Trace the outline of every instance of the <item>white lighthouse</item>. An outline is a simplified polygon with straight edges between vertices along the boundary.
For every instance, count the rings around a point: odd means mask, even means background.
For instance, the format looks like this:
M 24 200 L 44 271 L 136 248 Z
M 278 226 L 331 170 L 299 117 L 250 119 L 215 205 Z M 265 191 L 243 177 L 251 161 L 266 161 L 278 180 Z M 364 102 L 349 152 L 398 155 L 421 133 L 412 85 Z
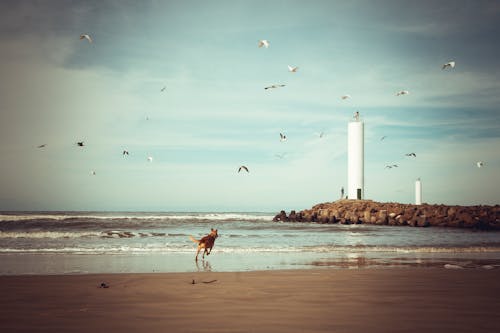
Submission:
M 422 203 L 422 186 L 420 178 L 418 178 L 415 183 L 415 204 L 417 205 L 421 205 Z
M 359 120 L 359 112 L 356 112 L 353 120 L 348 123 L 348 199 L 357 199 L 359 200 L 364 198 L 364 123 Z

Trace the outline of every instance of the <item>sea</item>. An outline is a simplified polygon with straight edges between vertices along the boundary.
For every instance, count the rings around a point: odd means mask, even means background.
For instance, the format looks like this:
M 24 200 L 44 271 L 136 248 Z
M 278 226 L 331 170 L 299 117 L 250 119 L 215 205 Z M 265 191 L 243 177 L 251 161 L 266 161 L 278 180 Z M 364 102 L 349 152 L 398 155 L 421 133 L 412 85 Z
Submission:
M 284 222 L 273 222 L 274 213 L 252 212 L 243 213 L 225 212 L 166 212 L 162 213 L 140 212 L 0 212 L 0 275 L 42 275 L 65 274 L 188 272 L 211 271 L 215 272 L 296 269 L 356 269 L 393 267 L 408 268 L 413 267 L 463 269 L 500 269 L 500 232 L 436 227 L 418 228 L 403 226 L 352 225 Z M 196 244 L 190 240 L 189 236 L 199 239 L 210 232 L 212 228 L 217 229 L 219 235 L 211 254 L 195 262 Z

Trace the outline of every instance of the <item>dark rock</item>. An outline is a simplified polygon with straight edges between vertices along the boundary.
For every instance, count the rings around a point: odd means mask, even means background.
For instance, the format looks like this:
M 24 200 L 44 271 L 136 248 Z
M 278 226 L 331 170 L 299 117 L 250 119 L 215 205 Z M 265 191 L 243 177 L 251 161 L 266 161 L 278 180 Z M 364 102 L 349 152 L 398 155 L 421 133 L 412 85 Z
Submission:
M 275 222 L 279 221 L 283 222 L 287 222 L 288 220 L 288 218 L 285 211 L 283 210 L 273 218 L 274 223 Z

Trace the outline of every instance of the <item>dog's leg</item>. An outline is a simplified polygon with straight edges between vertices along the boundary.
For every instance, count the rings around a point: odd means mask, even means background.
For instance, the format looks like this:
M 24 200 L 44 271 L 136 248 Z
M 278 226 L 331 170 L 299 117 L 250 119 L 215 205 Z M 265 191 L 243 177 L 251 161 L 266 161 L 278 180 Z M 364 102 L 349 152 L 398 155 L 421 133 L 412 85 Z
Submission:
M 201 249 L 201 248 L 202 247 L 198 246 L 196 255 L 195 260 L 196 261 L 198 261 L 198 256 Z

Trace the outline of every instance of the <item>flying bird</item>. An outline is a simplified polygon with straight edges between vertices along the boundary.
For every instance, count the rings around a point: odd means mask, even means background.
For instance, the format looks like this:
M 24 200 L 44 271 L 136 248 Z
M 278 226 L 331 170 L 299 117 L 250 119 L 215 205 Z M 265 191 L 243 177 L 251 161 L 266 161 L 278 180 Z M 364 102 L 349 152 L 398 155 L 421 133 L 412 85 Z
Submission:
M 96 175 L 96 171 L 92 171 L 91 174 L 92 175 L 96 176 L 94 175 Z
M 384 167 L 389 169 L 392 168 L 396 168 L 399 166 L 396 164 L 392 164 L 394 165 L 386 165 L 386 167 Z
M 280 142 L 286 141 L 287 139 L 286 135 L 281 133 L 280 134 Z
M 162 87 L 160 91 L 163 92 L 166 90 L 166 86 Z
M 84 142 L 82 141 L 83 142 L 79 142 L 75 143 L 78 145 L 76 146 L 83 147 L 84 146 Z
M 351 96 L 347 94 L 340 97 L 342 98 L 340 99 L 345 100 L 351 98 Z
M 284 84 L 277 84 L 279 85 L 274 85 L 268 86 L 264 88 L 265 90 L 270 89 L 274 89 L 282 87 L 286 87 L 285 86 Z
M 248 174 L 249 172 L 249 171 L 247 167 L 243 165 L 239 167 L 238 172 L 238 174 L 241 170 L 245 170 Z
M 444 70 L 448 68 L 452 69 L 454 68 L 456 64 L 455 61 L 451 61 L 447 63 L 442 66 L 442 70 Z
M 408 153 L 404 155 L 406 156 L 410 156 L 411 158 L 411 156 L 416 157 L 416 154 L 414 153 Z
M 129 155 L 129 152 L 127 150 L 123 150 L 122 156 L 123 155 Z
M 288 70 L 293 73 L 297 72 L 298 68 L 297 66 L 293 67 L 289 65 L 288 66 Z
M 380 139 L 380 141 L 384 140 L 387 136 L 382 136 Z
M 259 48 L 263 48 L 262 47 L 268 48 L 270 44 L 268 40 L 259 40 L 258 45 Z
M 320 133 L 315 133 L 317 134 L 319 138 L 323 138 L 325 134 L 324 132 L 318 132 Z
M 396 96 L 407 95 L 409 94 L 409 91 L 405 90 L 403 90 L 398 92 L 397 91 Z
M 43 148 L 47 146 L 47 144 L 42 144 L 38 146 L 36 147 L 38 148 Z
M 484 166 L 484 162 L 482 161 L 478 161 L 476 164 L 478 168 L 480 168 Z
M 81 34 L 79 38 L 81 40 L 85 39 L 88 40 L 89 43 L 92 43 L 93 41 L 93 40 L 89 34 Z
M 150 156 L 146 159 L 150 162 L 154 161 L 153 160 L 153 157 Z

